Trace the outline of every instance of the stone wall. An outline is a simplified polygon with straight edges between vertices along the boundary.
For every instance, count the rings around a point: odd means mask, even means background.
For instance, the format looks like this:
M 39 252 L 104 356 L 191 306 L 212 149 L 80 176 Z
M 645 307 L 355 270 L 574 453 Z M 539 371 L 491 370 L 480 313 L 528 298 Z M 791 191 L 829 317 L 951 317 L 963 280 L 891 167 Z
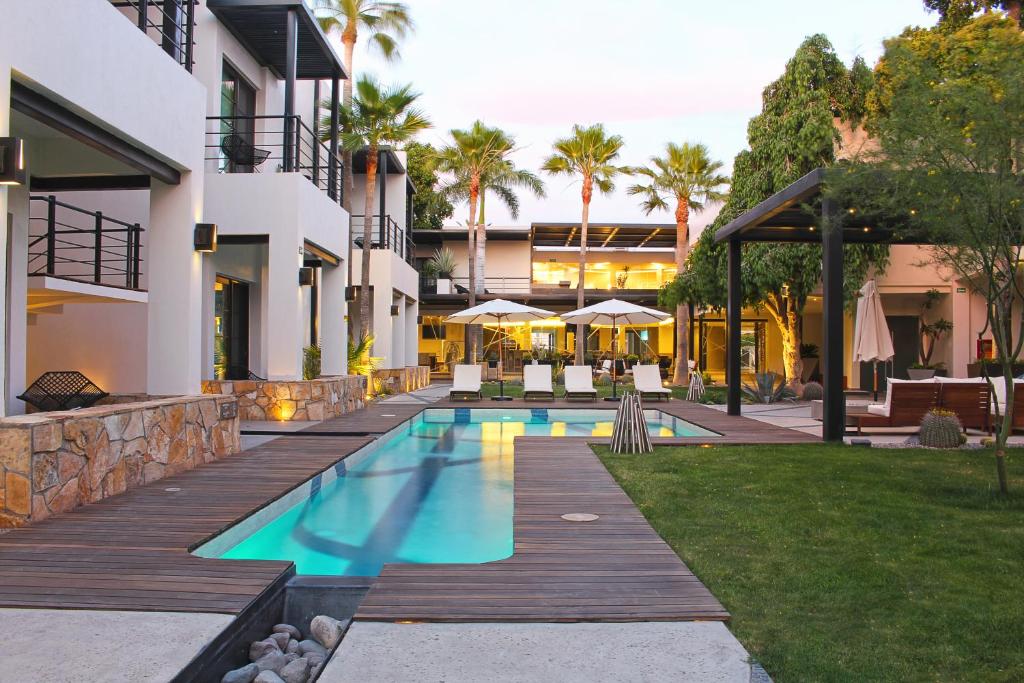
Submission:
M 240 444 L 237 398 L 229 396 L 182 396 L 145 402 L 102 406 L 66 412 L 45 412 L 0 419 L 0 528 L 24 525 L 168 476 L 237 452 Z
M 430 368 L 426 366 L 408 366 L 408 367 L 388 369 L 378 369 L 373 372 L 376 387 L 377 382 L 384 382 L 389 389 L 391 393 L 404 393 L 412 391 L 428 386 L 430 382 Z
M 237 396 L 240 419 L 250 421 L 284 420 L 307 421 L 323 421 L 364 407 L 366 394 L 366 377 L 347 375 L 299 381 L 227 381 L 209 380 L 203 382 L 203 393 L 227 394 Z

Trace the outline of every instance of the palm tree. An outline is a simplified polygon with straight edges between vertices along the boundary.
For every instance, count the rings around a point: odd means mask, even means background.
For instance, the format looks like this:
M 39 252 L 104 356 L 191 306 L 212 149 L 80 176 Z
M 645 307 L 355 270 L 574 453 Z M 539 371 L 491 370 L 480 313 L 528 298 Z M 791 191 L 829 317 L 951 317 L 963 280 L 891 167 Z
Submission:
M 407 4 L 399 2 L 383 2 L 371 0 L 317 0 L 315 5 L 321 29 L 328 34 L 339 33 L 344 49 L 343 62 L 349 77 L 343 83 L 343 107 L 351 108 L 353 92 L 353 53 L 361 30 L 366 32 L 371 47 L 375 48 L 389 61 L 399 58 L 398 41 L 405 38 L 414 27 Z M 352 168 L 352 154 L 350 150 L 343 150 L 343 207 L 351 213 L 351 197 L 354 191 Z
M 454 129 L 450 131 L 453 142 L 440 149 L 437 154 L 437 170 L 455 177 L 442 191 L 456 197 L 463 195 L 469 202 L 469 218 L 467 224 L 467 250 L 469 270 L 469 307 L 476 306 L 476 295 L 483 292 L 483 277 L 478 278 L 477 257 L 477 213 L 482 190 L 486 190 L 486 181 L 497 173 L 499 168 L 507 163 L 506 157 L 514 147 L 514 140 L 502 130 L 489 127 L 478 120 L 467 130 Z M 476 356 L 475 328 L 467 328 L 466 346 L 467 358 L 472 361 Z
M 345 149 L 352 152 L 366 148 L 366 174 L 360 298 L 360 321 L 352 337 L 359 339 L 365 334 L 370 316 L 370 258 L 372 246 L 373 209 L 379 152 L 382 145 L 395 145 L 408 141 L 417 133 L 432 125 L 423 113 L 412 106 L 419 96 L 409 85 L 384 88 L 372 77 L 361 77 L 357 83 L 351 107 L 343 107 L 341 112 L 345 125 L 342 141 Z
M 628 188 L 628 194 L 642 196 L 642 208 L 647 216 L 657 210 L 670 210 L 673 199 L 677 231 L 676 240 L 676 258 L 677 274 L 683 274 L 689 253 L 689 214 L 702 212 L 708 202 L 722 202 L 726 196 L 720 189 L 729 182 L 728 177 L 719 173 L 724 164 L 711 160 L 708 148 L 704 144 L 684 142 L 680 145 L 668 143 L 664 157 L 651 157 L 651 166 L 632 169 L 634 173 L 645 177 L 650 181 L 645 184 L 635 184 Z M 689 353 L 688 334 L 688 310 L 685 302 L 676 305 L 676 338 L 674 384 L 687 383 Z
M 552 175 L 580 176 L 582 183 L 581 195 L 582 199 L 581 244 L 579 259 L 579 274 L 577 292 L 577 306 L 581 309 L 584 305 L 584 286 L 587 252 L 587 238 L 590 206 L 595 186 L 601 194 L 608 194 L 614 190 L 613 178 L 620 173 L 629 173 L 630 169 L 613 165 L 625 141 L 620 136 L 607 134 L 602 124 L 596 124 L 586 128 L 576 124 L 572 136 L 554 141 L 554 153 L 546 159 L 541 169 Z M 584 361 L 585 335 L 576 333 L 575 365 L 582 365 Z

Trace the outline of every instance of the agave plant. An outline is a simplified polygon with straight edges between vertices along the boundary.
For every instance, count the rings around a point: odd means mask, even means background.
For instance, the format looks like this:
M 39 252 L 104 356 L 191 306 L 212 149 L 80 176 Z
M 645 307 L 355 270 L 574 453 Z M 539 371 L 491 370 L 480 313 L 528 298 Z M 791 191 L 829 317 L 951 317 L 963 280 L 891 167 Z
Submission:
M 452 250 L 448 248 L 441 248 L 436 250 L 429 260 L 424 265 L 423 270 L 429 275 L 446 279 L 450 279 L 456 268 L 456 261 L 455 256 Z
M 741 388 L 744 395 L 750 402 L 768 404 L 794 400 L 796 396 L 795 392 L 787 385 L 784 378 L 773 372 L 759 373 L 755 378 L 756 382 L 754 385 L 742 384 Z

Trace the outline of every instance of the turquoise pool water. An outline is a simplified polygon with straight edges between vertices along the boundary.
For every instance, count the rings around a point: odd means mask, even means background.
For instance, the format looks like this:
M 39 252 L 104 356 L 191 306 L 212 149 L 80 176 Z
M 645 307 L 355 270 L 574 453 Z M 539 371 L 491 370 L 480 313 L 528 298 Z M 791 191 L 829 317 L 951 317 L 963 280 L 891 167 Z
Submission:
M 197 556 L 239 559 L 278 559 L 295 561 L 299 574 L 377 576 L 385 563 L 477 563 L 506 558 L 513 552 L 512 525 L 513 501 L 513 439 L 517 436 L 610 436 L 614 411 L 541 409 L 515 410 L 458 408 L 428 410 L 197 549 Z M 714 436 L 711 432 L 653 409 L 644 412 L 651 436 Z

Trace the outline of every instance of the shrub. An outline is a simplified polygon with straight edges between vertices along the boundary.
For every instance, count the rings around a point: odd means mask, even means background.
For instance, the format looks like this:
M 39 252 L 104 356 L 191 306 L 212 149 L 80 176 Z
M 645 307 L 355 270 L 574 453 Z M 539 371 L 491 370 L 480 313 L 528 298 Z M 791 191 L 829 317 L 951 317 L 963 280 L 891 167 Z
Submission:
M 709 371 L 705 370 L 701 372 L 701 378 L 705 386 L 711 386 L 715 384 L 715 380 Z
M 598 376 L 595 382 L 596 385 L 607 386 L 611 386 L 611 378 L 609 374 L 602 373 L 602 374 Z
M 322 361 L 321 350 L 319 346 L 313 345 L 303 348 L 303 378 L 306 380 L 312 380 L 317 378 L 321 375 Z
M 823 388 L 821 384 L 817 382 L 808 382 L 803 387 L 801 397 L 804 401 L 821 400 L 823 397 Z
M 963 433 L 963 429 L 959 419 L 954 412 L 940 409 L 933 409 L 926 414 L 922 420 L 919 439 L 922 446 L 937 448 L 957 448 L 967 441 Z

